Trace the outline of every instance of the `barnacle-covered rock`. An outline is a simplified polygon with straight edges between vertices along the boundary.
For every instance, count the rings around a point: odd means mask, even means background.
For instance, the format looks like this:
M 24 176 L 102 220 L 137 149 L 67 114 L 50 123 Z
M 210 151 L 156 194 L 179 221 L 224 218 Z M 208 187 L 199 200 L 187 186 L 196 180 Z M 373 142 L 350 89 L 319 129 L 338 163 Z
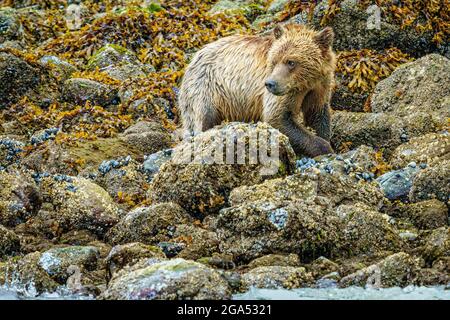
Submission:
M 111 197 L 127 207 L 133 207 L 138 203 L 145 199 L 145 191 L 148 186 L 145 175 L 142 171 L 139 164 L 135 161 L 131 160 L 131 157 L 127 157 L 110 160 L 105 160 L 98 166 L 94 172 L 90 170 L 85 174 L 89 177 L 97 184 L 106 190 Z
M 154 178 L 150 187 L 149 196 L 155 202 L 173 201 L 178 203 L 189 212 L 197 216 L 203 216 L 214 213 L 227 204 L 229 192 L 234 188 L 241 185 L 251 185 L 261 182 L 268 177 L 272 178 L 292 172 L 294 166 L 295 154 L 290 146 L 288 138 L 266 124 L 262 123 L 252 124 L 231 123 L 204 132 L 193 138 L 193 142 L 186 142 L 179 145 L 174 149 L 172 159 L 164 164 Z M 269 146 L 264 139 L 265 146 L 255 138 L 251 140 L 259 144 L 261 151 L 263 147 L 272 148 L 273 156 L 266 159 L 260 157 L 254 164 L 249 164 L 247 150 L 250 141 L 249 137 L 258 137 L 270 137 Z M 238 155 L 239 162 L 231 158 L 227 154 L 235 156 L 240 146 L 244 149 Z M 221 151 L 215 151 L 216 158 L 212 157 L 215 148 L 221 148 Z M 224 141 L 231 141 L 230 146 L 224 145 Z
M 421 33 L 410 27 L 403 28 L 401 24 L 391 18 L 390 11 L 390 3 L 386 4 L 383 13 L 381 8 L 375 5 L 371 5 L 353 0 L 333 1 L 322 0 L 315 7 L 311 23 L 317 27 L 331 26 L 336 34 L 334 46 L 337 50 L 360 49 L 366 48 L 379 49 L 395 46 L 404 51 L 419 56 L 427 53 L 445 50 L 444 46 L 439 46 L 433 42 L 433 33 L 429 32 Z M 394 6 L 393 13 L 399 15 Z M 410 6 L 414 7 L 414 2 Z
M 17 101 L 28 92 L 36 87 L 40 83 L 41 77 L 41 73 L 39 69 L 31 65 L 26 61 L 19 57 L 7 52 L 0 52 L 0 83 L 2 84 L 0 87 L 0 109 L 9 106 Z
M 397 286 L 404 287 L 415 283 L 417 277 L 420 269 L 420 260 L 403 252 L 399 252 L 386 258 L 378 263 L 360 270 L 341 279 L 339 283 L 340 287 L 359 286 L 377 288 L 381 288 Z
M 76 67 L 66 61 L 62 60 L 56 56 L 44 56 L 39 60 L 50 72 L 55 78 L 61 81 L 64 81 L 68 79 L 77 71 Z
M 396 148 L 390 158 L 390 164 L 395 168 L 400 168 L 405 166 L 409 163 L 414 162 L 420 165 L 428 164 L 432 166 L 438 162 L 444 160 L 450 160 L 450 134 L 446 133 L 432 133 L 414 138 Z
M 54 292 L 60 286 L 57 282 L 51 278 L 49 274 L 40 266 L 39 261 L 42 254 L 38 252 L 34 252 L 26 255 L 20 259 L 14 258 L 8 260 L 5 266 L 6 270 L 5 277 L 5 285 L 11 285 L 13 284 L 19 293 L 27 294 L 30 296 L 37 296 L 42 293 L 47 292 Z
M 23 40 L 23 28 L 19 18 L 17 14 L 16 10 L 7 7 L 5 8 L 0 8 L 0 44 L 1 44 L 7 41 L 16 40 Z
M 21 162 L 23 166 L 37 172 L 55 174 L 76 175 L 81 172 L 97 173 L 99 166 L 105 161 L 110 161 L 115 159 L 131 157 L 133 159 L 138 159 L 143 158 L 143 154 L 133 146 L 126 143 L 118 138 L 99 138 L 91 141 L 84 141 L 81 143 L 73 145 L 66 145 L 53 141 L 49 141 L 41 146 L 36 150 L 23 158 Z
M 143 259 L 151 259 L 164 260 L 165 256 L 161 249 L 155 246 L 146 245 L 138 242 L 129 243 L 122 245 L 117 245 L 113 247 L 106 258 L 105 262 L 108 270 L 109 279 L 117 272 L 127 266 L 130 266 L 138 262 Z
M 253 260 L 248 264 L 248 269 L 252 269 L 260 267 L 278 266 L 289 267 L 300 267 L 300 260 L 298 255 L 294 254 L 283 255 L 279 254 L 269 254 Z
M 390 210 L 389 214 L 395 217 L 406 219 L 412 222 L 418 229 L 434 229 L 449 225 L 448 224 L 448 209 L 446 204 L 436 199 L 432 199 L 415 203 L 407 204 L 397 204 Z
M 331 140 L 334 147 L 338 150 L 344 146 L 350 145 L 353 148 L 362 145 L 367 145 L 376 148 L 380 148 L 384 150 L 386 154 L 390 154 L 399 145 L 411 138 L 423 135 L 430 132 L 435 132 L 441 129 L 446 120 L 436 113 L 422 112 L 416 112 L 403 116 L 399 116 L 394 113 L 389 112 L 383 113 L 371 113 L 353 112 L 337 111 L 333 113 L 332 122 L 333 134 Z
M 41 204 L 41 200 L 40 193 L 30 174 L 26 172 L 16 171 L 4 171 L 0 170 L 0 224 L 7 226 L 14 226 L 25 221 L 36 214 L 40 208 Z
M 215 253 L 219 252 L 219 245 L 220 241 L 216 233 L 210 230 L 205 229 L 195 225 L 182 224 L 177 226 L 173 236 L 174 239 L 178 239 L 180 241 L 184 241 L 185 247 L 177 255 L 177 257 L 186 259 L 187 260 L 196 260 L 205 257 L 213 256 Z
M 142 167 L 145 173 L 149 179 L 153 178 L 153 177 L 159 170 L 162 165 L 163 164 L 171 159 L 172 155 L 173 149 L 166 149 L 152 154 L 145 157 L 145 160 Z
M 57 175 L 43 178 L 40 183 L 40 187 L 46 207 L 51 210 L 40 218 L 54 220 L 57 226 L 62 232 L 72 230 L 87 230 L 92 232 L 99 236 L 103 235 L 114 225 L 119 221 L 120 211 L 107 192 L 99 186 L 84 178 Z
M 106 236 L 109 243 L 114 244 L 122 244 L 132 242 L 141 242 L 145 244 L 156 244 L 162 241 L 167 241 L 172 238 L 177 225 L 191 221 L 190 216 L 178 205 L 174 203 L 162 203 L 153 205 L 149 207 L 143 207 L 137 208 L 128 213 L 121 221 L 110 230 Z
M 423 244 L 418 250 L 427 263 L 432 263 L 437 259 L 450 256 L 450 228 L 446 226 L 436 229 L 432 231 L 428 234 L 424 235 Z
M 313 282 L 312 274 L 307 272 L 305 268 L 301 267 L 281 266 L 263 266 L 261 267 L 257 267 L 242 275 L 241 279 L 242 287 L 247 290 L 251 287 L 273 289 L 282 288 L 291 289 L 308 286 Z
M 421 111 L 427 113 L 434 112 L 436 116 L 445 119 L 450 116 L 450 60 L 442 56 L 435 54 L 431 54 L 415 61 L 401 66 L 393 72 L 391 76 L 378 83 L 371 99 L 371 104 L 373 112 L 393 112 L 403 116 Z
M 153 71 L 155 70 L 141 63 L 133 53 L 125 48 L 117 45 L 108 44 L 97 51 L 89 60 L 87 66 L 88 70 L 98 70 L 105 73 L 114 79 L 122 81 L 132 78 L 144 77 L 147 72 Z
M 331 206 L 346 202 L 360 202 L 364 203 L 378 210 L 383 204 L 383 195 L 376 184 L 361 180 L 356 183 L 353 179 L 343 174 L 336 173 L 316 172 L 308 172 L 303 174 L 296 174 L 288 177 L 268 180 L 260 184 L 252 186 L 244 186 L 233 189 L 230 195 L 230 204 L 234 206 L 260 201 L 284 204 L 291 201 L 300 201 L 321 197 L 324 204 Z
M 423 170 L 420 171 L 415 177 L 408 197 L 414 202 L 435 198 L 447 204 L 450 199 L 449 191 L 450 181 L 450 160 L 442 160 L 432 166 L 429 166 Z
M 77 266 L 82 272 L 95 270 L 97 267 L 100 254 L 98 248 L 91 246 L 68 246 L 70 247 L 53 248 L 42 253 L 37 264 L 53 279 L 59 283 L 65 284 L 71 274 L 69 268 L 72 266 Z
M 4 258 L 4 257 L 19 253 L 20 249 L 20 240 L 18 236 L 12 231 L 8 229 L 1 225 L 0 226 L 0 259 Z
M 117 96 L 117 92 L 112 88 L 105 84 L 91 80 L 87 79 L 79 78 L 72 78 L 65 81 L 63 89 L 63 99 L 68 102 L 76 104 L 83 105 L 88 101 L 95 105 L 106 106 L 118 103 Z
M 215 229 L 221 241 L 220 248 L 223 253 L 233 255 L 235 262 L 246 262 L 270 253 L 296 253 L 304 260 L 311 260 L 319 256 L 349 256 L 361 254 L 373 254 L 379 251 L 399 248 L 404 244 L 396 230 L 388 221 L 388 217 L 363 204 L 347 205 L 342 205 L 334 209 L 319 197 L 300 201 L 290 201 L 284 204 L 264 200 L 246 203 L 221 210 L 217 217 L 212 217 L 208 222 L 210 227 Z
M 228 284 L 217 271 L 199 263 L 182 259 L 181 258 L 153 263 L 135 270 L 122 270 L 115 275 L 109 284 L 107 289 L 101 296 L 102 299 L 142 300 L 152 300 L 156 299 L 171 300 L 189 299 L 196 300 L 212 299 L 216 300 L 221 299 L 229 299 L 231 294 Z
M 121 134 L 121 139 L 125 142 L 131 145 L 143 153 L 147 155 L 155 153 L 161 150 L 169 148 L 171 144 L 171 138 L 166 128 L 163 127 L 160 123 L 147 121 L 140 121 L 134 125 L 130 127 Z

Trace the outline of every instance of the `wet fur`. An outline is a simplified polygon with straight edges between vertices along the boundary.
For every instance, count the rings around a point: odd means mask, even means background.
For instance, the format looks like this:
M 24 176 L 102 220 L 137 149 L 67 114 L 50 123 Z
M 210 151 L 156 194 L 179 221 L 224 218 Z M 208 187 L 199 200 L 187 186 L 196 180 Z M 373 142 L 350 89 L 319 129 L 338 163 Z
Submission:
M 333 35 L 330 29 L 320 33 L 300 25 L 290 24 L 268 36 L 234 36 L 223 38 L 204 47 L 193 58 L 186 71 L 180 91 L 179 106 L 184 129 L 187 134 L 195 134 L 209 129 L 223 121 L 235 121 L 250 122 L 265 121 L 288 136 L 296 153 L 311 156 L 333 152 L 328 142 L 330 138 L 330 115 L 329 104 L 332 86 L 334 82 L 335 56 L 330 45 Z M 297 65 L 287 79 L 280 79 L 288 90 L 285 95 L 277 96 L 269 92 L 265 87 L 265 82 L 269 77 L 278 75 L 273 73 L 276 66 L 285 63 L 287 59 L 295 59 Z M 305 125 L 313 128 L 317 136 L 298 123 L 301 115 Z

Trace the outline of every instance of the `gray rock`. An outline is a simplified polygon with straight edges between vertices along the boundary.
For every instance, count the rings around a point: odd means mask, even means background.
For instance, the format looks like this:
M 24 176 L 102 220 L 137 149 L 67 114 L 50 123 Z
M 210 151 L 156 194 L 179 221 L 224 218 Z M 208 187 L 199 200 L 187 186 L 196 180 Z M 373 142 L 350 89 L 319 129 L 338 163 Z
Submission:
M 64 284 L 71 274 L 69 271 L 69 266 L 76 266 L 83 270 L 91 271 L 96 269 L 97 267 L 100 254 L 99 250 L 95 247 L 89 246 L 72 246 L 68 247 L 51 249 L 42 253 L 39 259 L 39 266 L 48 273 L 50 277 L 59 283 Z
M 120 139 L 125 142 L 131 145 L 140 151 L 145 154 L 152 154 L 164 149 L 166 149 L 170 147 L 172 141 L 167 129 L 164 128 L 162 124 L 152 121 L 140 121 L 135 124 L 124 131 L 124 133 L 120 135 Z
M 19 238 L 13 231 L 9 230 L 8 229 L 1 225 L 0 226 L 0 259 L 4 258 L 4 257 L 13 255 L 20 252 L 20 242 Z
M 147 155 L 143 164 L 143 168 L 147 176 L 151 179 L 159 170 L 162 165 L 166 162 L 170 160 L 172 155 L 173 149 L 167 149 L 152 154 L 148 156 Z
M 25 172 L 15 171 L 9 172 L 0 170 L 0 224 L 7 226 L 15 226 L 26 221 L 30 218 L 36 215 L 40 208 L 42 200 L 41 195 L 35 183 L 29 174 Z
M 433 34 L 429 32 L 421 34 L 413 28 L 403 28 L 398 24 L 392 23 L 386 19 L 384 14 L 380 11 L 380 24 L 379 28 L 374 24 L 370 24 L 370 21 L 375 21 L 375 10 L 367 11 L 357 4 L 357 0 L 345 0 L 338 3 L 340 10 L 332 17 L 326 21 L 325 25 L 332 27 L 336 35 L 334 45 L 337 50 L 342 50 L 361 49 L 368 48 L 380 50 L 390 47 L 395 47 L 414 56 L 419 56 L 433 52 L 440 52 L 448 54 L 447 50 L 445 46 L 439 47 L 432 41 Z M 315 6 L 312 24 L 317 28 L 323 28 L 322 20 L 329 6 L 329 1 L 323 0 Z
M 413 180 L 416 175 L 420 170 L 417 166 L 408 166 L 402 169 L 388 172 L 377 178 L 376 180 L 380 186 L 384 193 L 386 197 L 390 200 L 403 199 L 407 198 L 413 184 Z
M 122 220 L 109 231 L 106 237 L 111 244 L 122 244 L 132 242 L 140 242 L 146 244 L 157 244 L 158 242 L 170 240 L 173 236 L 177 225 L 190 222 L 191 218 L 179 205 L 172 203 L 156 204 L 150 207 L 143 207 L 137 208 L 128 213 Z
M 7 7 L 5 8 L 0 8 L 0 44 L 1 44 L 7 41 L 16 40 L 22 40 L 24 35 L 23 28 L 16 11 L 13 9 Z
M 402 116 L 390 112 L 382 113 L 362 113 L 356 112 L 334 111 L 332 119 L 332 126 L 333 134 L 331 140 L 334 147 L 338 150 L 343 146 L 350 144 L 352 148 L 362 145 L 366 145 L 379 149 L 383 149 L 386 155 L 390 155 L 396 147 L 405 142 L 404 140 L 440 130 L 446 121 L 441 114 L 435 113 L 417 111 L 408 115 Z
M 450 160 L 442 160 L 432 166 L 429 166 L 422 170 L 415 176 L 410 192 L 409 197 L 411 201 L 416 202 L 429 199 L 437 199 L 447 204 L 450 199 L 449 189 L 450 183 Z
M 123 270 L 117 273 L 110 282 L 107 289 L 101 296 L 102 299 L 113 300 L 119 299 L 124 300 L 180 300 L 229 299 L 231 296 L 228 284 L 221 276 L 218 272 L 199 263 L 182 259 L 171 260 L 154 263 L 135 270 Z
M 426 113 L 435 112 L 436 115 L 445 119 L 450 116 L 450 60 L 442 56 L 435 54 L 430 54 L 415 61 L 403 65 L 398 68 L 387 78 L 378 83 L 371 99 L 371 107 L 374 112 L 393 112 L 403 116 L 421 111 Z
M 420 260 L 409 255 L 403 252 L 399 252 L 386 258 L 378 263 L 360 270 L 341 279 L 339 283 L 339 287 L 360 286 L 371 288 L 383 288 L 396 286 L 405 287 L 415 283 L 417 277 L 420 269 Z
M 187 141 L 178 145 L 174 150 L 172 159 L 164 163 L 152 181 L 149 192 L 149 197 L 155 202 L 176 202 L 194 216 L 200 217 L 215 213 L 226 205 L 229 192 L 234 188 L 241 185 L 250 185 L 259 183 L 268 178 L 282 176 L 293 171 L 295 164 L 295 155 L 287 137 L 266 124 L 261 122 L 256 124 L 238 123 L 231 123 L 211 129 L 198 135 L 191 141 Z M 241 165 L 232 160 L 233 164 L 226 164 L 225 154 L 235 155 L 237 151 L 237 143 L 248 146 L 250 135 L 260 135 L 272 136 L 268 149 L 275 147 L 274 141 L 278 139 L 279 156 L 266 161 L 258 161 L 254 164 L 243 161 Z M 228 137 L 229 141 L 233 141 L 232 148 L 225 145 L 221 151 L 222 156 L 215 159 L 212 155 L 220 141 L 225 141 L 223 137 Z M 224 164 L 217 163 L 216 159 L 221 160 Z M 244 137 L 238 139 L 238 135 Z
M 40 71 L 39 70 L 20 58 L 5 52 L 0 52 L 0 83 L 2 84 L 0 87 L 0 109 L 8 106 L 18 101 L 25 94 L 36 87 L 40 83 L 41 79 Z
M 83 105 L 89 101 L 94 105 L 107 106 L 116 103 L 117 98 L 117 94 L 116 90 L 107 85 L 92 80 L 80 78 L 72 78 L 65 81 L 63 88 L 63 99 L 68 102 L 76 104 Z
M 395 168 L 402 168 L 412 161 L 422 165 L 426 164 L 432 166 L 438 162 L 444 160 L 450 160 L 450 136 L 447 131 L 442 133 L 431 133 L 419 137 L 413 138 L 408 142 L 401 145 L 395 149 L 390 159 L 390 164 Z
M 278 289 L 280 288 L 291 289 L 303 287 L 310 285 L 313 281 L 312 275 L 306 271 L 306 269 L 302 267 L 280 266 L 261 266 L 253 269 L 241 276 L 241 281 L 243 289 L 247 290 L 251 287 L 271 289 Z

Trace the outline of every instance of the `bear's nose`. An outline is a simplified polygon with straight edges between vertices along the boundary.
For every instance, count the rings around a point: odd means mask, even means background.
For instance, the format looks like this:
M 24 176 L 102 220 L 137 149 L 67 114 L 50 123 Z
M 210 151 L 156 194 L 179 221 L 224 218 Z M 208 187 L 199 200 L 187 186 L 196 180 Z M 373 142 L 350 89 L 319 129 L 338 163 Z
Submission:
M 265 83 L 266 88 L 271 92 L 275 91 L 275 90 L 277 86 L 277 82 L 273 80 L 267 80 Z

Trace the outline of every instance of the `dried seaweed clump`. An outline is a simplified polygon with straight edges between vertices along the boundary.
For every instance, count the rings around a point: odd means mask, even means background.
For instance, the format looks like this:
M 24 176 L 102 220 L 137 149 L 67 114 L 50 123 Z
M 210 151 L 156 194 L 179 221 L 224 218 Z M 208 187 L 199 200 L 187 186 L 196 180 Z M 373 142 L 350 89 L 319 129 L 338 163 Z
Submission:
M 208 11 L 211 5 L 199 0 L 192 0 L 189 4 L 185 2 L 176 4 L 170 4 L 175 1 L 165 1 L 160 10 L 137 7 L 128 7 L 122 10 L 109 12 L 76 32 L 66 34 L 51 41 L 43 47 L 41 51 L 57 53 L 65 58 L 74 59 L 80 59 L 87 61 L 94 52 L 107 44 L 116 44 L 141 54 L 143 62 L 152 64 L 157 70 L 165 68 L 184 68 L 186 58 L 184 52 L 200 47 L 205 44 L 227 35 L 246 26 L 247 22 L 244 17 L 228 17 L 224 15 L 209 16 Z
M 345 51 L 339 52 L 337 64 L 337 72 L 343 76 L 344 84 L 353 92 L 371 92 L 379 81 L 387 77 L 400 65 L 412 60 L 408 55 L 395 48 L 390 48 L 380 52 L 368 49 Z

